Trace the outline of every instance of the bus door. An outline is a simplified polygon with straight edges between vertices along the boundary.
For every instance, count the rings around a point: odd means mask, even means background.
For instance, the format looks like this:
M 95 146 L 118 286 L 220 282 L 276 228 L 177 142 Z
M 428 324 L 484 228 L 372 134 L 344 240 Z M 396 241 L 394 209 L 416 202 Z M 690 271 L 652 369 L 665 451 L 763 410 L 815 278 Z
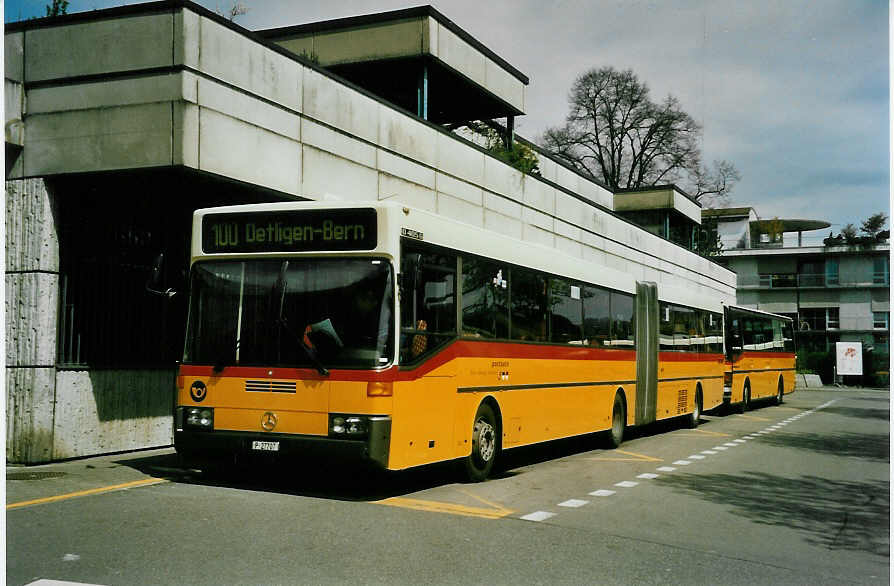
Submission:
M 658 329 L 659 312 L 656 282 L 637 282 L 635 315 L 636 329 L 636 389 L 635 424 L 640 425 L 652 422 L 656 419 L 657 397 Z

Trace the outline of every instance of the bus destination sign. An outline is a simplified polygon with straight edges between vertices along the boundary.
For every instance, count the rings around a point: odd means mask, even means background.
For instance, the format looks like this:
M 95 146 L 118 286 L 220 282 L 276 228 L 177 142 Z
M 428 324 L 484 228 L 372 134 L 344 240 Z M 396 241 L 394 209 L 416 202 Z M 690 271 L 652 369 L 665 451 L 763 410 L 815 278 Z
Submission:
M 305 210 L 209 214 L 205 215 L 202 222 L 202 250 L 206 253 L 326 251 L 335 250 L 373 250 L 377 243 L 377 231 L 376 212 L 371 208 L 353 209 Z

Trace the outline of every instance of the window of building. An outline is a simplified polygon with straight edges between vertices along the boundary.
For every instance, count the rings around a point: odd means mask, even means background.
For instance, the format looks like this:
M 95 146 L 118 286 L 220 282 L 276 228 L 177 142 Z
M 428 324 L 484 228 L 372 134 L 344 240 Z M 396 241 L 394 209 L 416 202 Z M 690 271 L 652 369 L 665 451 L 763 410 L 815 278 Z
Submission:
M 815 286 L 822 286 L 824 283 L 824 273 L 825 263 L 820 260 L 812 260 L 808 261 L 803 261 L 799 263 L 798 276 L 800 286 L 808 287 Z
M 826 285 L 839 285 L 839 260 L 836 258 L 831 258 L 825 260 L 825 281 Z
M 888 329 L 889 325 L 889 312 L 873 312 L 873 329 Z
M 839 329 L 839 308 L 835 307 L 830 308 L 826 308 L 826 329 Z
M 877 256 L 873 258 L 873 284 L 889 284 L 889 259 L 885 256 Z

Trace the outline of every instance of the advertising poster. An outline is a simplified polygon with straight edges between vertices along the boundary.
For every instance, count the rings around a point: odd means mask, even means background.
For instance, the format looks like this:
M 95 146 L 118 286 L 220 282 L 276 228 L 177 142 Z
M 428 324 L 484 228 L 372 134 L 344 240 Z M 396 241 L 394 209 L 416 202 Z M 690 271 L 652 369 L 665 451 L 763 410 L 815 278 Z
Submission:
M 862 346 L 861 342 L 836 342 L 836 359 L 837 375 L 863 375 L 862 354 Z

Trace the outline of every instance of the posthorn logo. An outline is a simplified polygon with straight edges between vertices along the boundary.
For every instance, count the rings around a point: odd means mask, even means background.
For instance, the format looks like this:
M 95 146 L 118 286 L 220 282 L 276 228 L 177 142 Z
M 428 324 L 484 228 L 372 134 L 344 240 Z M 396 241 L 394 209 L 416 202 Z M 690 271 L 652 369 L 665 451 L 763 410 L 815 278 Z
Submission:
M 196 402 L 202 402 L 207 395 L 207 389 L 205 384 L 201 381 L 198 380 L 193 382 L 190 388 L 190 395 L 192 399 Z

